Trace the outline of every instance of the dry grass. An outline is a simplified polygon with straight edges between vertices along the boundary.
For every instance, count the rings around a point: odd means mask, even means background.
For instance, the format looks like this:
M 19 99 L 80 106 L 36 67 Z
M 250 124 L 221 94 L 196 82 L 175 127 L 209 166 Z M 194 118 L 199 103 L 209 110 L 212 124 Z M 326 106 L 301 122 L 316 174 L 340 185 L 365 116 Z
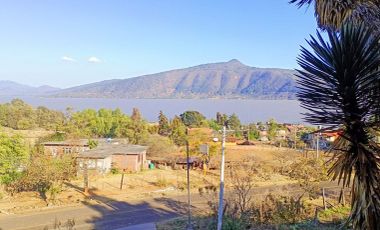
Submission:
M 186 170 L 159 169 L 145 170 L 141 172 L 125 174 L 122 191 L 120 188 L 121 175 L 90 176 L 90 191 L 92 195 L 102 199 L 117 200 L 129 200 L 144 199 L 148 197 L 156 197 L 164 195 L 170 196 L 183 195 L 186 190 Z M 290 149 L 273 147 L 265 145 L 241 146 L 228 144 L 226 154 L 226 162 L 234 162 L 248 164 L 257 164 L 260 168 L 260 175 L 255 175 L 255 186 L 280 185 L 288 184 L 295 182 L 288 178 L 272 171 L 279 164 L 276 159 L 276 153 L 283 152 L 289 160 L 294 160 L 300 153 Z M 11 212 L 22 209 L 25 205 L 24 201 L 28 199 L 27 207 L 40 208 L 47 205 L 35 194 L 31 200 L 30 193 L 20 193 L 17 198 L 13 198 L 7 197 L 0 201 L 0 210 L 7 210 Z M 63 191 L 57 196 L 58 204 L 64 205 L 83 202 L 86 198 L 82 192 L 83 188 L 83 180 L 79 178 L 69 184 L 64 186 Z M 190 175 L 191 179 L 191 187 L 192 193 L 197 194 L 199 189 L 208 186 L 219 186 L 219 170 L 211 170 L 206 173 L 200 170 L 192 170 Z M 230 178 L 229 171 L 232 164 L 226 164 L 226 188 L 231 187 L 233 178 Z M 217 155 L 213 160 L 218 161 L 221 155 Z M 26 199 L 19 199 L 23 197 Z
M 19 135 L 23 137 L 27 142 L 28 144 L 33 145 L 37 142 L 39 138 L 45 137 L 51 135 L 55 133 L 54 131 L 49 131 L 42 129 L 24 130 L 16 130 L 9 128 L 5 127 L 1 127 L 0 130 L 1 131 L 8 135 Z

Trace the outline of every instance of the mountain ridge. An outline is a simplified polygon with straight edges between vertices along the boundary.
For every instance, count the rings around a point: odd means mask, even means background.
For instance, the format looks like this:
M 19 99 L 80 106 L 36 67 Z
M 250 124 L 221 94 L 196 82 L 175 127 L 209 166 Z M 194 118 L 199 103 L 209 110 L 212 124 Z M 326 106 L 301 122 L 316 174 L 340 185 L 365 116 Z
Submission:
M 258 68 L 245 65 L 236 59 L 233 59 L 227 62 L 221 62 L 198 65 L 181 69 L 177 69 L 151 74 L 124 79 L 115 79 L 92 83 L 61 90 L 57 93 L 51 96 L 57 97 L 124 98 L 242 98 L 265 99 L 294 99 L 296 90 L 295 75 L 295 71 L 286 69 L 274 68 Z
M 0 96 L 15 96 L 36 95 L 41 95 L 50 94 L 58 91 L 62 89 L 55 87 L 54 87 L 47 85 L 43 85 L 35 87 L 24 84 L 23 84 L 9 80 L 0 80 Z

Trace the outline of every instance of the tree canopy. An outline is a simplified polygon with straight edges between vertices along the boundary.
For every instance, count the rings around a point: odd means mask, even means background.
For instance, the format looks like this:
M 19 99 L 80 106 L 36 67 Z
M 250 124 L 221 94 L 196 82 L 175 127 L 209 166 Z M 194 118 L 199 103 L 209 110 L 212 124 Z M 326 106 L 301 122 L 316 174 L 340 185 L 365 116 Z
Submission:
M 193 127 L 201 127 L 205 119 L 206 119 L 204 115 L 197 111 L 186 111 L 180 115 L 180 117 L 182 121 L 186 126 Z
M 0 182 L 4 184 L 8 184 L 12 182 L 19 177 L 21 170 L 27 162 L 29 155 L 25 144 L 23 139 L 19 136 L 9 136 L 3 133 L 0 133 Z

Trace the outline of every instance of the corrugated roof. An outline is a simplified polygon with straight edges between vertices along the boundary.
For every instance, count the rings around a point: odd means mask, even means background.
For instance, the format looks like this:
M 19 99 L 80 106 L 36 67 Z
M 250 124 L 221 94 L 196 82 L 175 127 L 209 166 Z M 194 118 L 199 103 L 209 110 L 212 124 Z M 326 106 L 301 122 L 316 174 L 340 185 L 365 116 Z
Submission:
M 80 158 L 105 158 L 112 155 L 133 155 L 140 154 L 146 151 L 148 147 L 146 146 L 137 145 L 119 144 L 110 143 L 108 144 L 103 144 L 96 148 L 79 153 L 78 156 Z
M 88 146 L 88 139 L 79 139 L 77 140 L 72 140 L 58 141 L 54 141 L 40 143 L 43 145 L 47 145 L 64 146 Z

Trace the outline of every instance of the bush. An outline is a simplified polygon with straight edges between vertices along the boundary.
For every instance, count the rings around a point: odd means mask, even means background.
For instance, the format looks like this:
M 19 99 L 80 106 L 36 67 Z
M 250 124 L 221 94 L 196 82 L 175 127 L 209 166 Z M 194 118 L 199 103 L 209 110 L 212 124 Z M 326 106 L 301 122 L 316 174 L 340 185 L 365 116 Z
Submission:
M 318 213 L 318 219 L 325 222 L 333 222 L 340 223 L 342 222 L 348 217 L 351 210 L 351 208 L 346 206 L 338 206 L 340 207 L 335 207 L 324 210 Z
M 117 168 L 112 167 L 110 171 L 111 173 L 111 174 L 115 175 L 120 173 L 120 170 Z
M 290 170 L 289 173 L 290 178 L 298 180 L 300 187 L 312 197 L 317 197 L 320 189 L 319 183 L 328 180 L 328 176 L 327 171 L 328 166 L 324 163 L 322 159 L 314 159 L 301 157 L 299 160 L 293 163 L 289 166 Z
M 163 157 L 171 155 L 173 153 L 177 152 L 178 150 L 174 143 L 167 137 L 162 136 L 158 135 L 151 135 L 143 144 L 147 145 L 148 147 L 147 152 L 147 156 L 152 157 Z
M 35 153 L 32 157 L 30 161 L 21 175 L 17 180 L 7 185 L 6 189 L 12 194 L 16 192 L 29 191 L 36 191 L 40 193 L 41 197 L 47 201 L 47 195 L 51 195 L 55 199 L 56 194 L 60 191 L 59 187 L 61 186 L 63 182 L 71 179 L 75 174 L 75 160 L 70 157 L 72 156 L 65 156 L 61 158 L 53 158 L 44 154 Z
M 161 187 L 166 187 L 170 185 L 170 184 L 165 177 L 161 176 L 160 176 L 155 183 L 156 186 Z

